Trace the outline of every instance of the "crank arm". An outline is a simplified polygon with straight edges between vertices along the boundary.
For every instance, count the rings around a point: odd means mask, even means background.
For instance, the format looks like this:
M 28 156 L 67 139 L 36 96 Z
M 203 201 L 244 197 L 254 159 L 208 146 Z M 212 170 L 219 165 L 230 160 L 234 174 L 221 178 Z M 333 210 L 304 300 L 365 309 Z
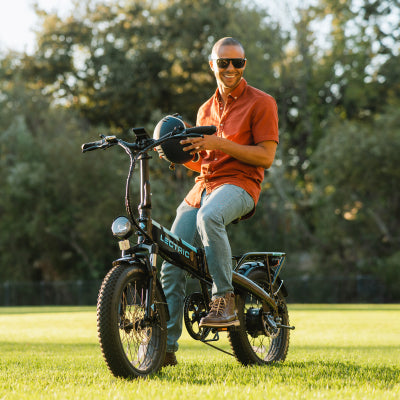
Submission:
M 277 323 L 276 326 L 277 328 L 281 328 L 285 329 L 294 330 L 295 328 L 295 326 L 290 326 L 284 325 Z

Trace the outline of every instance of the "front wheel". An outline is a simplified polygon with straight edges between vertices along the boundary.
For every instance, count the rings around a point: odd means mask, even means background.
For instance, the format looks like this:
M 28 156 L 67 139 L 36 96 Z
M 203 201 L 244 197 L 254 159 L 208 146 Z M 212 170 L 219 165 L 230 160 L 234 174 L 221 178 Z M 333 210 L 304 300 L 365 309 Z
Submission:
M 166 326 L 167 312 L 160 289 L 156 286 L 155 293 L 155 300 L 151 318 L 145 320 L 145 312 L 149 298 L 148 287 L 149 278 L 144 274 L 141 265 L 120 265 L 113 268 L 104 279 L 99 293 L 97 307 L 97 321 L 98 335 L 103 355 L 110 370 L 114 376 L 129 378 L 143 377 L 155 372 L 161 368 L 165 355 L 167 330 Z
M 289 330 L 277 327 L 277 324 L 289 326 L 289 320 L 285 297 L 279 292 L 276 299 L 278 304 L 278 313 L 269 312 L 267 313 L 262 308 L 261 300 L 249 292 L 236 295 L 236 303 L 240 325 L 236 330 L 229 332 L 229 338 L 232 349 L 238 361 L 245 365 L 256 364 L 263 365 L 278 361 L 284 361 L 286 357 L 289 345 Z M 257 269 L 249 273 L 247 277 L 256 283 L 265 290 L 268 291 L 266 272 L 261 269 Z

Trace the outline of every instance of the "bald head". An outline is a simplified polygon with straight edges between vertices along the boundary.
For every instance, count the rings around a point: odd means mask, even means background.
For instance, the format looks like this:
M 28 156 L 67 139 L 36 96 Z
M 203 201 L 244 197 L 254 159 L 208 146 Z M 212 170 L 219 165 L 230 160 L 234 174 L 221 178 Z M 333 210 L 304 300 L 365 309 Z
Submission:
M 211 58 L 216 58 L 218 54 L 218 51 L 221 47 L 226 46 L 237 46 L 241 48 L 244 55 L 244 49 L 241 43 L 237 40 L 231 37 L 224 37 L 216 42 L 213 47 L 212 51 Z

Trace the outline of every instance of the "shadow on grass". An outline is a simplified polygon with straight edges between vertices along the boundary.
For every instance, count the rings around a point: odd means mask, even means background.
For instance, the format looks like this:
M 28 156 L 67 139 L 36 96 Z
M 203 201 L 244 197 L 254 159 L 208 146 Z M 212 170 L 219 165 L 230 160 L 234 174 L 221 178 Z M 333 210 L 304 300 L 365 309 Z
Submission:
M 155 377 L 161 381 L 172 382 L 178 381 L 182 384 L 210 385 L 210 383 L 224 383 L 242 385 L 253 383 L 293 384 L 295 380 L 305 387 L 337 388 L 348 386 L 360 386 L 367 384 L 377 388 L 387 389 L 396 384 L 400 381 L 400 370 L 397 366 L 385 365 L 362 365 L 352 362 L 330 361 L 293 361 L 281 363 L 274 363 L 267 366 L 243 366 L 237 363 L 208 363 L 205 359 L 200 363 L 182 363 L 175 367 L 169 367 L 162 370 Z
M 368 385 L 378 389 L 389 389 L 400 383 L 400 369 L 398 365 L 381 365 L 377 363 L 370 364 L 364 359 L 359 363 L 352 361 L 324 360 L 306 361 L 287 361 L 283 363 L 275 363 L 265 366 L 244 366 L 236 362 L 234 358 L 209 358 L 205 356 L 185 361 L 183 351 L 177 367 L 168 367 L 147 378 L 150 381 L 154 380 L 163 383 L 176 383 L 180 385 L 200 385 L 207 386 L 211 384 L 244 385 L 273 385 L 277 384 L 288 385 L 298 384 L 305 388 L 329 388 L 336 389 L 350 386 L 357 387 Z M 30 342 L 23 343 L 9 342 L 0 342 L 0 349 L 3 363 L 10 369 L 21 368 L 21 358 L 28 356 L 31 367 L 35 364 L 36 368 L 47 368 L 50 364 L 52 369 L 57 368 L 64 370 L 66 365 L 72 365 L 81 370 L 86 370 L 86 376 L 96 380 L 100 369 L 103 373 L 107 374 L 106 366 L 97 343 L 52 343 Z

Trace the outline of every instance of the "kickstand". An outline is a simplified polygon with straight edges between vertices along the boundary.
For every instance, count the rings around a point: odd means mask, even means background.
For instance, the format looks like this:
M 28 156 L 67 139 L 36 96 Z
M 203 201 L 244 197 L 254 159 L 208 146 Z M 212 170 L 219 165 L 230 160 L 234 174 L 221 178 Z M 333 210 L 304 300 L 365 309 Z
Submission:
M 215 331 L 214 337 L 211 339 L 202 339 L 201 342 L 209 346 L 226 354 L 232 356 L 234 356 L 235 355 L 218 347 L 210 343 L 211 342 L 218 341 L 219 339 L 219 332 L 217 331 Z

